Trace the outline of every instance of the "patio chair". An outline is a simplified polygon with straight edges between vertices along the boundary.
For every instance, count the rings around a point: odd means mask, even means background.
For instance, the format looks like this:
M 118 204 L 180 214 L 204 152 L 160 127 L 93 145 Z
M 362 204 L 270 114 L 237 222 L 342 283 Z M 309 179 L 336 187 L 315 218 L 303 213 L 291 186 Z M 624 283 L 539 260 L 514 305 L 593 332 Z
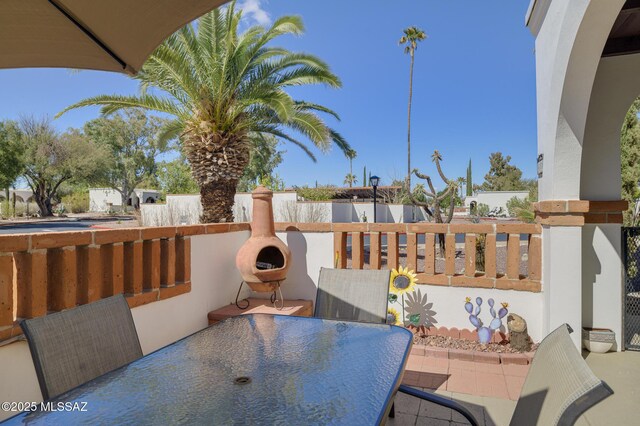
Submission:
M 533 360 L 511 420 L 510 425 L 526 426 L 531 425 L 573 425 L 585 411 L 614 393 L 606 384 L 595 376 L 577 350 L 569 335 L 571 328 L 566 324 L 559 327 L 551 333 L 540 343 Z M 452 409 L 460 413 L 473 425 L 479 424 L 466 408 L 454 401 L 449 400 L 435 394 L 424 392 L 401 384 L 399 391 Z
M 320 318 L 375 323 L 386 323 L 390 270 L 361 270 L 321 268 L 320 272 L 314 313 L 314 317 Z
M 123 295 L 119 294 L 108 298 L 67 310 L 36 318 L 25 320 L 20 324 L 28 342 L 43 397 L 46 400 L 59 395 L 77 386 L 142 357 L 142 352 L 130 309 Z

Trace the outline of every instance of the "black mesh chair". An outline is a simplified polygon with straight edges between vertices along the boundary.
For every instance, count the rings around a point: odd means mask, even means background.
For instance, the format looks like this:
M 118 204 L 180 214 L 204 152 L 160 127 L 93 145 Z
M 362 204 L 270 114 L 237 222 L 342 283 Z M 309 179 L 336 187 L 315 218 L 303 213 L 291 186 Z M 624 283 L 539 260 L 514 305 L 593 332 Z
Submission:
M 27 339 L 32 356 L 43 397 L 46 400 L 59 395 L 77 386 L 142 357 L 142 352 L 130 309 L 124 296 L 122 294 L 64 311 L 24 321 L 20 324 Z
M 321 268 L 315 305 L 314 316 L 318 318 L 375 323 L 386 323 L 390 270 L 361 270 Z

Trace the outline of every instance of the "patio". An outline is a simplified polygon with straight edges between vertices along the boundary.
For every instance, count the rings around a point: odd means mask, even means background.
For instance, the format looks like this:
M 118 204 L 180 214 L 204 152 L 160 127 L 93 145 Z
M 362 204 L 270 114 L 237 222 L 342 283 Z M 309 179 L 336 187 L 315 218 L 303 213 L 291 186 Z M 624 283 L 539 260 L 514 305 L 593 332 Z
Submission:
M 582 353 L 594 373 L 615 390 L 614 394 L 585 413 L 576 424 L 577 426 L 612 424 L 630 424 L 634 422 L 633 417 L 640 395 L 637 384 L 640 379 L 640 352 L 623 352 L 604 354 Z M 461 416 L 451 410 L 401 394 L 396 397 L 396 418 L 389 420 L 388 424 L 405 426 L 418 425 L 441 426 L 466 424 Z M 432 391 L 457 401 L 469 409 L 483 426 L 508 425 L 517 402 L 512 399 L 478 395 L 478 391 L 471 394 L 438 389 L 426 388 L 425 391 Z M 516 388 L 518 382 L 508 375 L 504 375 L 507 385 Z

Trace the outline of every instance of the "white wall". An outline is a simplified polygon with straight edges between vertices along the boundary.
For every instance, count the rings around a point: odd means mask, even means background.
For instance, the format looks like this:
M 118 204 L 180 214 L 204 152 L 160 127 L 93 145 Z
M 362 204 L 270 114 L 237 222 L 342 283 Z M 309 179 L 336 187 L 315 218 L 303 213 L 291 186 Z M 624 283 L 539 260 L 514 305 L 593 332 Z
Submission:
M 104 188 L 97 189 L 89 189 L 90 204 L 89 209 L 92 212 L 107 212 L 109 208 L 108 204 L 110 204 L 114 207 L 120 207 L 122 203 L 122 199 L 120 193 L 112 189 Z
M 491 210 L 492 209 L 499 207 L 506 211 L 507 211 L 507 202 L 511 199 L 515 197 L 523 200 L 528 197 L 529 193 L 528 191 L 479 191 L 474 197 L 465 197 L 465 207 L 469 208 L 472 201 L 476 201 L 479 204 L 487 204 Z

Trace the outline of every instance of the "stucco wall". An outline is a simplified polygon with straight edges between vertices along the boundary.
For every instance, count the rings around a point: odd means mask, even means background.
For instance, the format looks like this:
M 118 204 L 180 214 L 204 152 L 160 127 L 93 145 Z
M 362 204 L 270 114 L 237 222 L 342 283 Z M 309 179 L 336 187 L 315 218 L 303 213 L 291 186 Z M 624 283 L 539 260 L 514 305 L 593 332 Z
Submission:
M 474 197 L 465 197 L 465 207 L 469 208 L 472 201 L 475 201 L 479 204 L 484 204 L 488 205 L 490 209 L 500 207 L 507 212 L 507 202 L 514 197 L 524 200 L 529 195 L 528 191 L 480 191 Z

